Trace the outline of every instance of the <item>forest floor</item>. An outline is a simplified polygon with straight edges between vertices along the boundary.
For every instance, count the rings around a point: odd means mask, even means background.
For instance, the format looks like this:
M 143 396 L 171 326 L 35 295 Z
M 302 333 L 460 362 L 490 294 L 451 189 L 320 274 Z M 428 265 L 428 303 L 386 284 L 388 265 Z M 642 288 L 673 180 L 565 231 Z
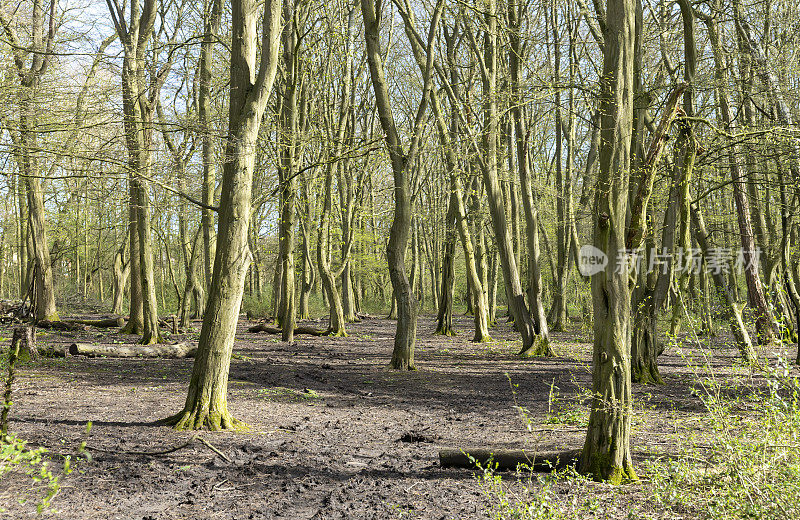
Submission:
M 127 359 L 70 357 L 20 365 L 9 430 L 34 446 L 45 446 L 54 456 L 51 468 L 57 474 L 64 456 L 72 454 L 72 473 L 62 476 L 59 491 L 45 517 L 69 519 L 388 519 L 393 518 L 448 519 L 487 518 L 486 489 L 470 470 L 440 468 L 437 450 L 442 447 L 557 449 L 580 448 L 584 437 L 590 384 L 591 332 L 574 322 L 569 332 L 552 334 L 557 357 L 519 360 L 517 336 L 505 322 L 492 331 L 495 342 L 471 344 L 471 317 L 457 317 L 458 337 L 433 336 L 434 317 L 420 317 L 415 372 L 385 371 L 391 352 L 395 321 L 371 317 L 349 327 L 349 338 L 300 337 L 290 346 L 275 336 L 246 332 L 251 322 L 241 320 L 229 380 L 229 406 L 234 416 L 252 425 L 251 433 L 202 433 L 203 437 L 227 457 L 227 461 L 199 442 L 165 455 L 137 455 L 129 452 L 162 451 L 186 442 L 193 434 L 151 424 L 182 409 L 193 360 Z M 698 368 L 707 356 L 717 377 L 746 378 L 746 370 L 736 365 L 736 351 L 720 342 L 712 349 L 669 346 L 659 362 L 666 385 L 634 385 L 633 450 L 637 467 L 658 454 L 668 454 L 680 439 L 701 431 L 705 407 L 692 390 Z M 658 516 L 657 508 L 636 484 L 615 489 L 598 483 L 576 489 L 565 483 L 556 496 L 582 503 L 598 518 L 629 517 L 628 503 Z M 12 474 L 0 479 L 0 517 L 20 519 L 35 516 L 35 499 L 21 505 L 16 500 L 30 484 L 30 478 Z M 94 329 L 84 332 L 40 332 L 39 344 L 66 344 L 78 341 L 113 343 L 121 341 L 119 334 Z M 77 448 L 84 440 L 92 460 L 74 459 Z M 509 472 L 502 477 L 511 487 L 524 485 Z M 5 344 L 11 333 L 4 327 L 0 331 Z M 527 410 L 527 422 L 517 406 Z M 322 329 L 325 322 L 309 323 Z

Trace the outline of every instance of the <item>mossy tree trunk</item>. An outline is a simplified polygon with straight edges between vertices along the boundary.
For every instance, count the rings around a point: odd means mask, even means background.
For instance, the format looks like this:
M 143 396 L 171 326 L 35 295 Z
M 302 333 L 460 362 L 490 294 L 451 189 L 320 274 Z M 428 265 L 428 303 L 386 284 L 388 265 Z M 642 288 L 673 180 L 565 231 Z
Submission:
M 280 160 L 279 177 L 280 187 L 279 238 L 279 259 L 282 269 L 280 306 L 277 313 L 278 323 L 282 330 L 282 341 L 292 342 L 296 321 L 295 272 L 295 232 L 294 227 L 296 198 L 296 173 L 298 161 L 298 131 L 299 127 L 298 94 L 300 83 L 299 60 L 299 32 L 298 21 L 302 19 L 297 10 L 296 4 L 291 0 L 284 0 L 283 11 L 284 22 L 282 38 L 283 74 L 284 81 L 280 90 L 281 100 L 280 129 Z
M 180 429 L 239 429 L 245 426 L 230 414 L 227 405 L 228 372 L 245 282 L 251 256 L 248 249 L 248 237 L 251 214 L 252 181 L 259 130 L 266 105 L 276 76 L 281 32 L 281 0 L 267 0 L 264 8 L 260 47 L 257 41 L 259 30 L 255 18 L 258 12 L 257 0 L 232 0 L 232 29 L 229 124 L 220 203 L 218 238 L 211 286 L 188 393 L 184 409 L 176 415 L 163 421 Z M 260 62 L 255 58 L 259 47 L 261 51 Z
M 485 27 L 483 51 L 481 55 L 476 54 L 476 58 L 481 62 L 483 93 L 483 131 L 481 148 L 483 157 L 480 161 L 494 233 L 503 274 L 506 298 L 510 316 L 522 338 L 522 349 L 519 354 L 536 353 L 541 342 L 537 340 L 534 324 L 527 306 L 514 253 L 503 196 L 498 177 L 497 139 L 499 124 L 499 116 L 496 93 L 497 88 L 498 38 L 497 8 L 495 0 L 488 0 L 484 7 Z
M 594 219 L 593 245 L 605 253 L 609 260 L 607 269 L 591 277 L 594 313 L 594 330 L 592 404 L 587 433 L 578 468 L 581 473 L 614 483 L 636 479 L 630 448 L 632 401 L 630 371 L 630 330 L 631 304 L 628 273 L 616 269 L 618 254 L 626 250 L 626 215 L 628 200 L 631 137 L 633 118 L 633 82 L 636 0 L 608 0 L 607 5 L 603 71 L 600 96 L 601 128 L 600 169 L 597 180 Z
M 523 58 L 522 38 L 520 34 L 521 22 L 528 4 L 511 0 L 508 5 L 509 38 L 510 42 L 509 63 L 511 81 L 510 88 L 512 99 L 512 108 L 511 113 L 513 118 L 518 170 L 525 221 L 525 240 L 528 251 L 528 274 L 529 278 L 528 301 L 535 332 L 539 337 L 540 351 L 535 354 L 553 354 L 549 346 L 549 328 L 542 298 L 542 279 L 540 265 L 540 253 L 538 229 L 538 209 L 534 202 L 533 183 L 530 168 L 530 161 L 526 120 L 521 106 L 520 63 Z
M 12 134 L 13 150 L 20 171 L 25 177 L 25 191 L 27 195 L 27 219 L 26 230 L 22 233 L 24 210 L 20 203 L 20 245 L 25 238 L 25 255 L 20 254 L 20 266 L 25 265 L 21 291 L 23 297 L 28 293 L 29 284 L 26 257 L 33 254 L 35 290 L 32 299 L 34 317 L 35 321 L 59 321 L 59 316 L 56 308 L 52 266 L 46 227 L 44 197 L 40 168 L 38 136 L 39 116 L 38 105 L 35 101 L 39 91 L 41 79 L 49 67 L 54 47 L 57 28 L 56 2 L 51 2 L 49 11 L 46 15 L 42 0 L 33 0 L 30 10 L 30 24 L 17 25 L 16 20 L 8 20 L 5 13 L 0 14 L 0 24 L 6 40 L 10 45 L 14 65 L 19 78 L 19 135 L 16 140 Z M 24 27 L 29 30 L 30 43 L 23 43 L 17 35 L 17 27 Z M 22 202 L 22 182 L 17 187 Z
M 563 120 L 561 105 L 561 88 L 556 88 L 555 93 L 554 109 L 555 143 L 556 211 L 557 216 L 556 231 L 556 276 L 554 280 L 552 305 L 549 315 L 552 331 L 564 331 L 567 319 L 566 295 L 568 282 L 568 271 L 567 267 L 570 242 L 570 238 L 566 212 L 565 192 L 566 178 L 571 172 L 564 172 L 563 163 L 563 134 L 562 130 Z M 561 43 L 559 33 L 557 2 L 552 2 L 550 16 L 547 16 L 552 34 L 554 72 L 553 77 L 554 84 L 560 85 Z
M 153 34 L 158 8 L 156 0 L 131 1 L 128 23 L 125 22 L 125 14 L 117 3 L 107 3 L 124 52 L 121 79 L 125 141 L 128 154 L 131 257 L 131 310 L 129 322 L 122 331 L 135 334 L 140 329 L 142 345 L 162 342 L 159 328 L 150 222 L 150 209 L 148 182 L 152 162 L 153 120 L 160 92 L 174 57 L 170 56 L 162 68 L 162 72 L 146 81 L 146 55 Z
M 478 258 L 484 258 L 482 253 L 476 253 L 468 220 L 463 186 L 458 173 L 459 163 L 457 146 L 459 134 L 459 118 L 451 116 L 449 127 L 445 119 L 437 92 L 433 89 L 430 93 L 430 100 L 439 136 L 443 146 L 451 194 L 450 202 L 454 203 L 455 225 L 464 250 L 467 279 L 467 315 L 473 315 L 475 327 L 473 342 L 484 342 L 490 340 L 488 329 L 490 324 L 490 314 L 485 282 L 482 277 Z M 439 64 L 435 65 L 441 77 L 445 77 L 449 71 L 448 95 L 452 114 L 459 113 L 460 83 L 458 69 L 455 64 L 456 42 L 458 38 L 459 26 L 457 21 L 449 31 L 446 27 L 443 32 L 447 50 L 447 70 L 442 69 Z M 404 27 L 417 63 L 422 73 L 426 72 L 427 60 L 424 44 L 414 26 L 414 14 L 400 7 L 399 12 L 404 21 Z M 478 236 L 479 251 L 482 251 L 482 236 Z

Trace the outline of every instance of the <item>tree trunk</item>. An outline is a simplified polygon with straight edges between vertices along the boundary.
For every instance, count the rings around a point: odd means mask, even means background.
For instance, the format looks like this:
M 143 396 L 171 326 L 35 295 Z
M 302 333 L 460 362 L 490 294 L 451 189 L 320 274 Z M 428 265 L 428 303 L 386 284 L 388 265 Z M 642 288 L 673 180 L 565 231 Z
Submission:
M 538 229 L 538 211 L 533 198 L 533 185 L 530 169 L 530 161 L 526 123 L 520 101 L 520 65 L 522 49 L 520 30 L 521 20 L 526 4 L 518 5 L 516 0 L 508 3 L 508 17 L 510 29 L 510 41 L 509 64 L 511 79 L 512 112 L 516 145 L 518 173 L 520 180 L 523 207 L 525 218 L 525 239 L 528 251 L 529 291 L 528 298 L 535 332 L 540 338 L 541 351 L 534 351 L 530 354 L 552 354 L 549 344 L 549 329 L 542 299 L 542 282 L 540 264 L 540 253 Z
M 227 389 L 229 366 L 250 257 L 247 242 L 251 212 L 252 181 L 259 129 L 269 95 L 272 89 L 280 57 L 278 51 L 281 33 L 281 0 L 268 0 L 264 8 L 260 64 L 256 62 L 258 24 L 254 21 L 258 3 L 254 0 L 232 0 L 232 28 L 229 125 L 220 204 L 218 243 L 215 253 L 214 270 L 188 394 L 183 411 L 163 422 L 181 429 L 240 429 L 246 426 L 231 415 L 227 406 Z
M 563 140 L 561 103 L 560 78 L 561 46 L 558 32 L 557 3 L 553 1 L 550 19 L 553 38 L 554 58 L 554 82 L 557 86 L 555 92 L 555 153 L 556 195 L 556 277 L 554 281 L 552 307 L 550 313 L 551 331 L 564 331 L 567 319 L 566 296 L 568 277 L 567 263 L 569 254 L 570 238 L 566 212 L 566 178 L 571 172 L 564 173 L 563 166 Z
M 732 180 L 734 197 L 742 249 L 741 253 L 744 261 L 744 273 L 748 291 L 748 300 L 755 313 L 757 337 L 760 343 L 770 343 L 775 337 L 774 319 L 765 298 L 759 272 L 759 263 L 756 250 L 748 200 L 738 147 L 731 143 L 728 152 L 729 166 Z M 709 17 L 706 22 L 714 55 L 717 82 L 720 86 L 717 90 L 722 120 L 729 134 L 735 134 L 736 128 L 731 111 L 727 89 L 728 81 L 721 45 L 714 20 Z
M 740 352 L 744 361 L 748 363 L 755 361 L 756 357 L 750 338 L 742 318 L 741 306 L 737 303 L 733 294 L 722 271 L 718 270 L 711 270 L 712 278 L 727 308 L 731 330 Z M 691 216 L 697 241 L 705 258 L 710 258 L 712 246 L 704 221 L 697 204 L 692 204 L 691 209 Z
M 203 241 L 203 268 L 205 287 L 210 289 L 213 267 L 215 243 L 214 222 L 215 214 L 209 207 L 213 207 L 216 182 L 214 131 L 210 122 L 211 114 L 211 98 L 213 63 L 214 59 L 213 51 L 217 36 L 222 10 L 222 0 L 204 0 L 203 21 L 203 36 L 200 49 L 198 101 L 198 120 L 202 133 L 202 141 L 201 158 L 203 170 L 202 191 L 202 200 L 206 207 L 202 209 L 201 222 Z
M 499 119 L 496 95 L 497 83 L 497 20 L 496 1 L 488 0 L 485 7 L 485 20 L 487 27 L 484 35 L 483 72 L 483 92 L 484 96 L 483 111 L 484 122 L 482 146 L 484 158 L 481 163 L 492 222 L 502 268 L 509 313 L 522 337 L 522 347 L 521 354 L 528 353 L 537 348 L 537 337 L 532 319 L 527 307 L 514 255 L 509 228 L 498 177 L 497 138 Z
M 445 238 L 440 295 L 437 314 L 437 326 L 435 334 L 455 337 L 456 333 L 453 328 L 452 319 L 454 288 L 454 265 L 457 234 L 455 229 L 456 209 L 455 191 L 450 194 L 446 222 Z
M 377 108 L 391 162 L 394 180 L 394 217 L 387 246 L 387 257 L 390 276 L 397 304 L 398 320 L 390 369 L 413 370 L 418 307 L 418 303 L 414 295 L 405 270 L 405 256 L 411 229 L 412 207 L 409 183 L 409 169 L 414 162 L 419 149 L 424 117 L 431 88 L 431 77 L 433 65 L 433 45 L 443 3 L 438 1 L 428 35 L 427 56 L 421 102 L 418 108 L 411 143 L 407 152 L 403 150 L 393 116 L 380 49 L 378 15 L 374 0 L 360 0 L 364 22 L 367 56 Z
M 295 289 L 295 242 L 294 223 L 296 195 L 297 143 L 298 121 L 298 86 L 299 81 L 298 64 L 298 43 L 296 22 L 295 3 L 290 0 L 284 0 L 283 11 L 284 21 L 283 34 L 283 64 L 284 88 L 282 92 L 281 134 L 281 146 L 279 175 L 281 195 L 280 200 L 281 204 L 279 228 L 280 243 L 279 248 L 283 274 L 281 284 L 281 304 L 278 310 L 278 323 L 282 330 L 282 341 L 293 342 L 293 332 L 296 324 Z
M 117 314 L 122 314 L 123 303 L 123 299 L 125 288 L 130 271 L 130 262 L 125 260 L 126 251 L 130 240 L 125 236 L 120 246 L 115 253 L 113 264 L 113 294 L 112 313 Z
M 617 272 L 618 254 L 626 250 L 626 213 L 630 172 L 630 141 L 633 119 L 633 78 L 636 0 L 608 0 L 600 102 L 601 126 L 600 171 L 598 175 L 594 219 L 593 245 L 608 256 L 608 267 L 591 278 L 594 312 L 594 330 L 592 404 L 586 438 L 578 466 L 579 472 L 613 483 L 636 479 L 630 449 L 632 402 L 630 371 L 630 330 L 631 304 L 627 273 Z

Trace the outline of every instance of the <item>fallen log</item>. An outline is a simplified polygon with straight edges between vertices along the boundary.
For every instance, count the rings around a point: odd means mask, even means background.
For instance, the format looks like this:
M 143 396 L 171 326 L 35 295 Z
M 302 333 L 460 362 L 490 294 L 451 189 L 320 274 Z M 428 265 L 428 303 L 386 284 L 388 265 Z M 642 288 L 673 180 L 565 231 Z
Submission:
M 254 333 L 261 332 L 265 332 L 271 334 L 282 334 L 282 329 L 264 324 L 259 324 L 249 328 L 248 332 Z M 299 335 L 304 334 L 314 336 L 324 336 L 327 331 L 304 326 L 299 326 L 294 329 L 294 335 Z
M 177 315 L 173 315 L 167 316 L 159 319 L 159 326 L 162 328 L 170 329 L 172 334 L 179 334 L 178 321 Z
M 92 326 L 90 327 L 104 328 L 123 327 L 125 324 L 125 319 L 122 317 L 117 317 L 113 318 L 109 318 L 90 320 L 75 319 L 63 320 L 65 323 L 77 325 Z
M 58 345 L 42 345 L 38 347 L 38 352 L 41 357 L 60 358 L 69 356 L 69 345 L 62 344 Z
M 21 321 L 30 317 L 31 315 L 31 308 L 28 303 L 19 301 L 0 300 L 0 318 L 5 322 Z
M 109 357 L 132 358 L 140 357 L 147 358 L 177 358 L 194 357 L 197 349 L 197 345 L 191 345 L 187 343 L 147 345 L 126 344 L 114 345 L 98 345 L 82 343 L 75 343 L 69 346 L 69 354 L 74 355 L 81 355 L 89 357 L 97 357 L 102 356 Z
M 576 464 L 581 450 L 549 451 L 523 450 L 493 449 L 452 449 L 446 448 L 439 451 L 440 465 L 444 468 L 451 467 L 475 469 L 477 462 L 484 468 L 490 463 L 501 470 L 515 470 L 521 465 L 529 467 L 535 471 L 544 472 L 560 469 Z
M 35 323 L 38 328 L 48 329 L 71 332 L 74 331 L 83 331 L 88 330 L 88 326 L 78 323 L 72 323 L 64 321 L 59 321 L 41 320 Z

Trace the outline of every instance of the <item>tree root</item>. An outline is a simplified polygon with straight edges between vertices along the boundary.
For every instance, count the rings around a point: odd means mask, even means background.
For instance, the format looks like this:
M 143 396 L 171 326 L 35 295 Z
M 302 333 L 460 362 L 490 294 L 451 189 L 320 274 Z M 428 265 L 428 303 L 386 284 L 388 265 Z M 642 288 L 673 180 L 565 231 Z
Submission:
M 143 332 L 143 325 L 136 325 L 133 321 L 129 320 L 119 331 L 120 334 L 137 335 L 141 335 Z
M 90 451 L 95 451 L 103 453 L 132 455 L 149 456 L 157 456 L 169 454 L 185 448 L 191 445 L 196 441 L 198 441 L 207 447 L 227 462 L 231 462 L 231 459 L 205 439 L 199 435 L 194 435 L 186 442 L 177 446 L 168 449 L 157 451 L 140 451 L 118 450 L 109 450 L 88 445 L 84 448 Z
M 486 343 L 492 341 L 492 340 L 491 336 L 477 333 L 476 334 L 471 341 L 473 343 Z
M 156 425 L 170 426 L 179 431 L 196 430 L 219 431 L 237 431 L 241 432 L 250 431 L 251 427 L 246 423 L 233 417 L 227 410 L 221 413 L 217 411 L 207 411 L 199 412 L 196 410 L 189 412 L 184 410 L 176 415 L 157 421 Z
M 551 357 L 555 355 L 549 340 L 539 335 L 536 335 L 532 344 L 529 348 L 523 348 L 517 355 L 521 357 Z
M 386 368 L 387 370 L 408 371 L 416 371 L 417 369 L 415 365 L 402 360 L 397 360 L 393 358 L 390 363 Z
M 457 337 L 457 333 L 453 328 L 449 327 L 443 327 L 441 328 L 437 328 L 437 329 L 434 333 L 434 335 L 440 335 L 448 337 Z

